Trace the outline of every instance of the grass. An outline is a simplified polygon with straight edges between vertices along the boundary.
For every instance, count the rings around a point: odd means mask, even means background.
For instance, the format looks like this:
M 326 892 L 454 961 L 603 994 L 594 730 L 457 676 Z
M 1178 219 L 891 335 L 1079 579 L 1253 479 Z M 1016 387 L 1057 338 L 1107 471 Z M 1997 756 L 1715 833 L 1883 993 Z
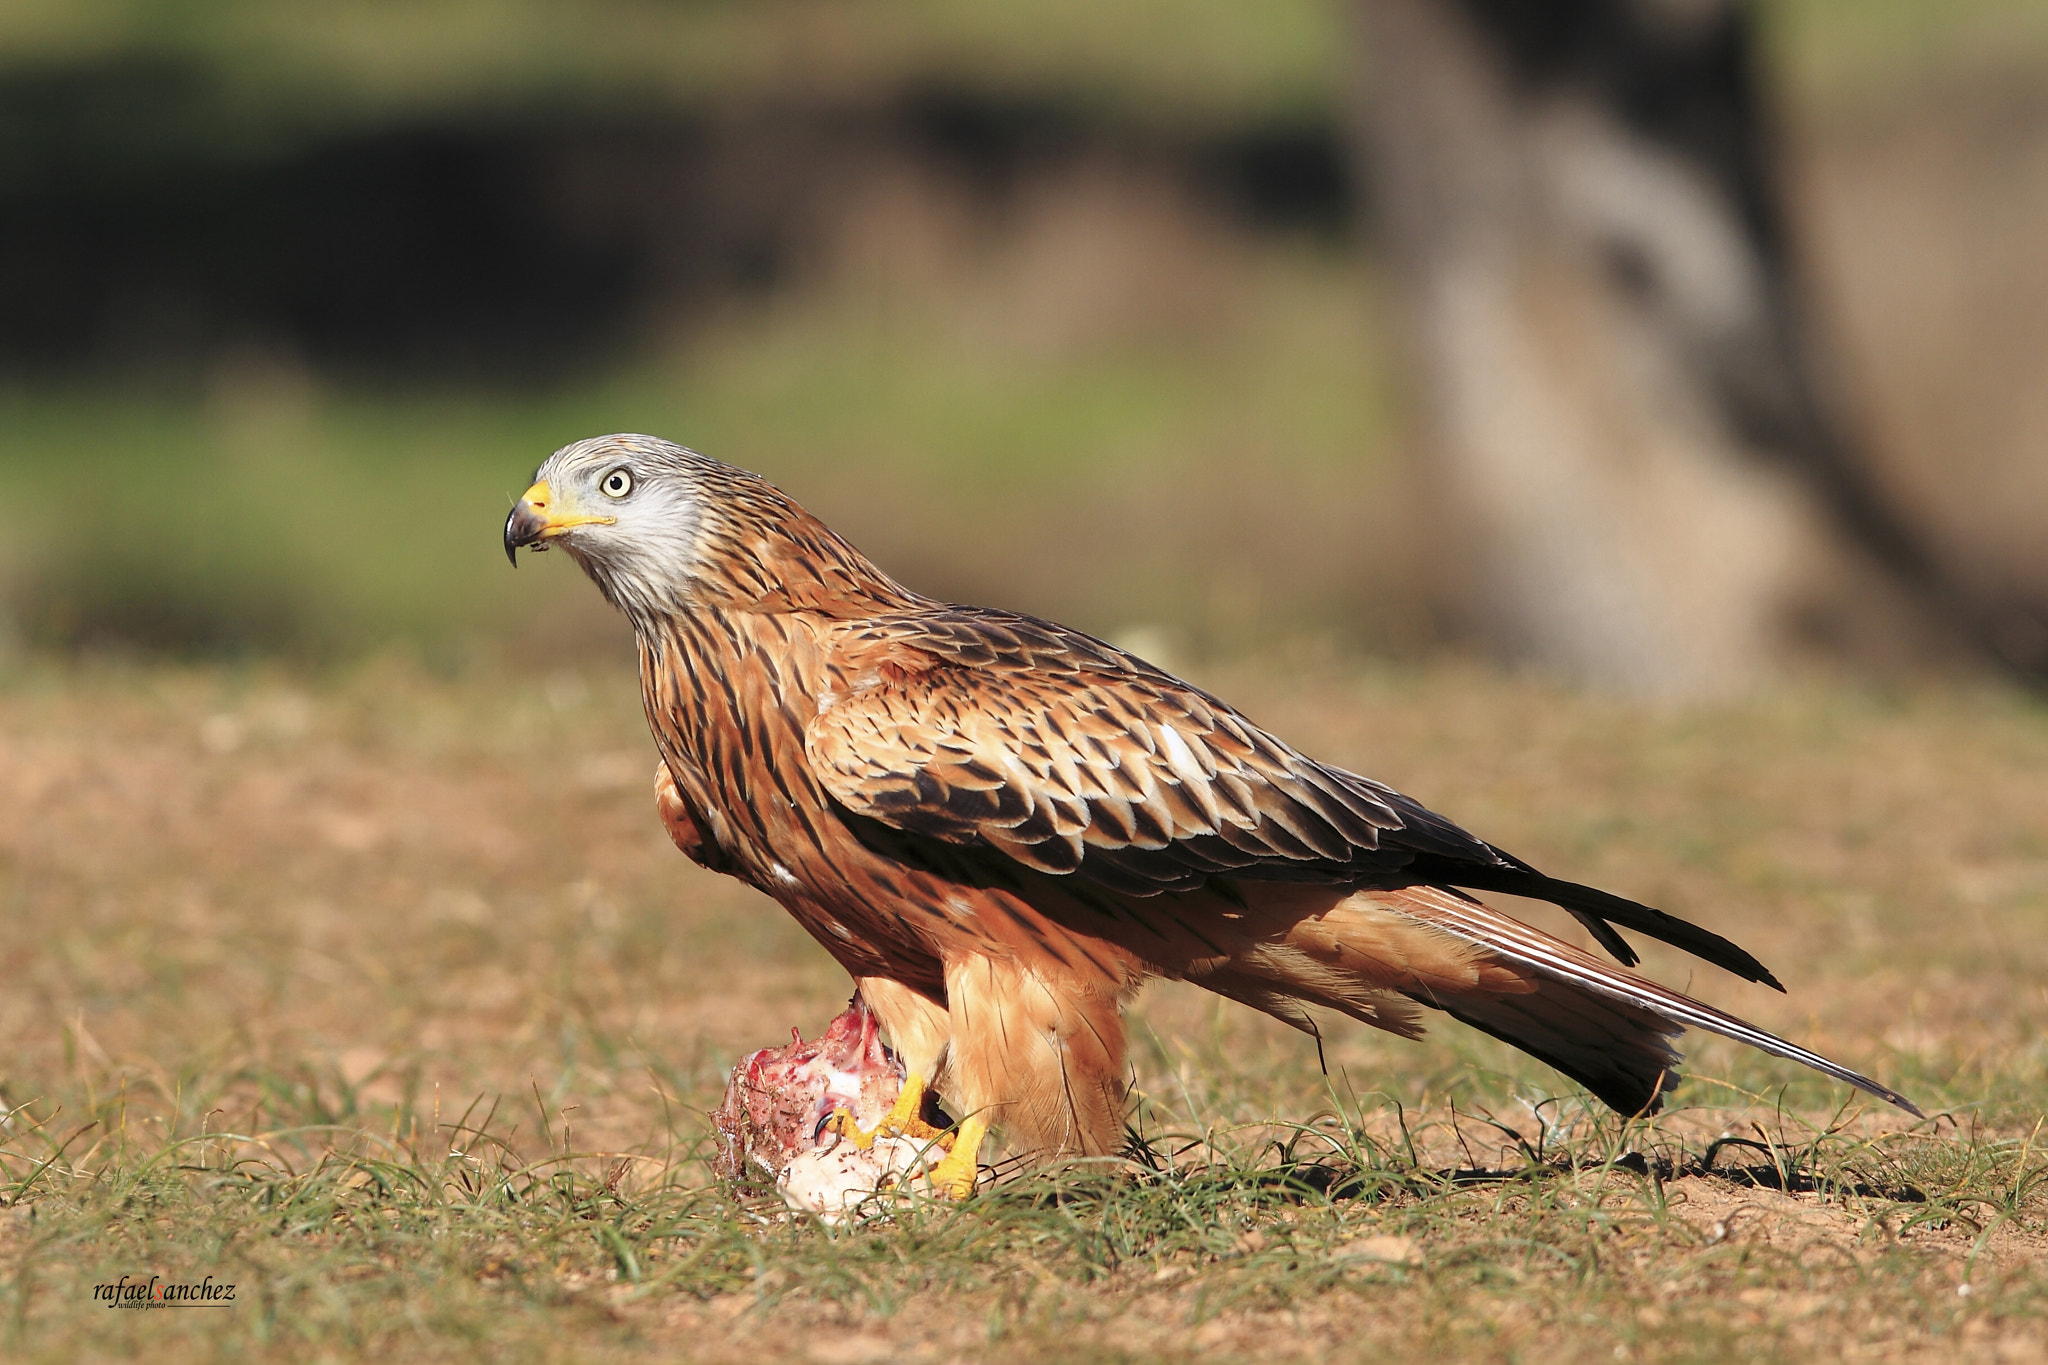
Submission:
M 1817 679 L 1740 705 L 1651 714 L 1461 667 L 1368 666 L 1308 649 L 1204 669 L 1200 678 L 1314 751 L 1399 783 L 1542 865 L 1650 897 L 1754 947 L 1792 986 L 1781 998 L 1701 969 L 1694 990 L 1898 1084 L 1935 1117 L 1918 1125 L 1778 1063 L 1700 1039 L 1672 1111 L 1649 1124 L 1597 1114 L 1552 1072 L 1445 1020 L 1420 1045 L 1333 1027 L 1325 1076 L 1310 1040 L 1187 988 L 1157 988 L 1140 1003 L 1133 1053 L 1147 1166 L 1008 1173 L 968 1206 L 905 1205 L 835 1233 L 731 1201 L 709 1183 L 704 1118 L 734 1057 L 835 1012 L 846 981 L 775 906 L 675 855 L 647 810 L 650 758 L 625 661 L 435 675 L 393 657 L 327 671 L 20 662 L 0 688 L 0 1099 L 0 1349 L 16 1359 L 907 1359 L 1594 1359 L 2023 1359 L 2046 1342 L 2041 913 L 2048 904 L 2048 714 L 2021 697 L 1960 687 L 1882 693 Z M 110 1312 L 91 1295 L 122 1276 L 236 1283 L 233 1308 Z M 1680 984 L 1690 969 L 1668 952 L 1650 966 Z

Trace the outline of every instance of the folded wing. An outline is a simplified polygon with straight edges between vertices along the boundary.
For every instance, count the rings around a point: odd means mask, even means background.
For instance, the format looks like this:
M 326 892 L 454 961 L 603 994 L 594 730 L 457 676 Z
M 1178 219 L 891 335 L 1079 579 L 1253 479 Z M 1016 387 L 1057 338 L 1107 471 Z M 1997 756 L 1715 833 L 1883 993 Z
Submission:
M 1129 896 L 1198 890 L 1217 878 L 1390 887 L 1431 884 L 1495 890 L 1553 901 L 1575 914 L 1624 966 L 1638 958 L 1612 925 L 1637 929 L 1744 977 L 1779 986 L 1756 958 L 1717 934 L 1621 897 L 1549 878 L 1385 785 L 1304 756 L 1206 693 L 1090 636 L 1026 617 L 968 607 L 863 620 L 833 643 L 830 692 L 806 732 L 807 755 L 823 786 L 847 808 L 900 829 L 958 844 L 986 846 L 1041 872 L 1074 875 Z

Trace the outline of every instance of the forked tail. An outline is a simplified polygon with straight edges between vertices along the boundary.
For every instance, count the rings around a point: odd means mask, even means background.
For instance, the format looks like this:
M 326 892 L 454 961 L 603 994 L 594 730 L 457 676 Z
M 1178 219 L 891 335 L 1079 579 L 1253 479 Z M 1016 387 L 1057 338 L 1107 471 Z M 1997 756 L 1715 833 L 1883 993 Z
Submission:
M 1431 886 L 1356 893 L 1326 913 L 1298 923 L 1275 949 L 1203 978 L 1203 984 L 1301 1027 L 1314 1028 L 1301 1005 L 1321 1005 L 1409 1036 L 1419 1031 L 1400 997 L 1437 1008 L 1552 1065 L 1624 1115 L 1655 1112 L 1674 1085 L 1680 1058 L 1671 1041 L 1688 1028 L 1704 1029 L 1809 1067 L 1920 1117 L 1920 1110 L 1903 1096 L 1865 1075 L 1621 967 L 1614 966 L 1457 891 Z

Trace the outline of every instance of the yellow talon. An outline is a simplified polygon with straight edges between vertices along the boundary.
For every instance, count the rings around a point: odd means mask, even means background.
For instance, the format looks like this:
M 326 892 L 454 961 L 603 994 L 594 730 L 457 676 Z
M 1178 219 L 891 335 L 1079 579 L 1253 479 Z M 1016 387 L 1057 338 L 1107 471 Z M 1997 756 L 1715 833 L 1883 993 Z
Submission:
M 920 1143 L 932 1143 L 950 1152 L 955 1143 L 955 1135 L 951 1130 L 939 1129 L 919 1118 L 913 1118 L 897 1130 L 901 1136 Z
M 943 1197 L 955 1200 L 964 1199 L 973 1193 L 978 1176 L 978 1150 L 986 1135 L 988 1123 L 985 1117 L 976 1113 L 960 1124 L 957 1137 L 947 1154 L 928 1174 L 927 1178 L 934 1192 Z
M 845 1108 L 836 1109 L 826 1120 L 825 1128 L 841 1135 L 863 1151 L 871 1149 L 876 1138 L 885 1132 L 906 1137 L 919 1142 L 934 1142 L 950 1152 L 953 1145 L 953 1134 L 925 1122 L 921 1116 L 926 1085 L 922 1078 L 913 1074 L 907 1077 L 894 1104 L 872 1129 L 861 1130 L 854 1115 Z

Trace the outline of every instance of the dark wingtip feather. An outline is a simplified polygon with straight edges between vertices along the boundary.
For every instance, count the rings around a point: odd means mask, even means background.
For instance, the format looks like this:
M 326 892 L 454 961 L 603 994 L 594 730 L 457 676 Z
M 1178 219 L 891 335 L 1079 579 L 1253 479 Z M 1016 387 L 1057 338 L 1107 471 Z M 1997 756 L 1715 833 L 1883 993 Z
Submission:
M 1640 963 L 1640 955 L 1613 927 L 1599 917 L 1583 911 L 1572 911 L 1574 918 L 1591 933 L 1597 943 L 1623 966 L 1634 967 Z
M 1570 912 L 1593 932 L 1603 948 L 1627 967 L 1639 961 L 1633 949 L 1612 930 L 1615 925 L 1637 931 L 1676 947 L 1739 976 L 1782 992 L 1786 989 L 1769 969 L 1750 953 L 1719 934 L 1656 909 L 1592 887 L 1555 879 L 1529 869 L 1501 867 L 1423 867 L 1421 860 L 1409 871 L 1456 886 L 1494 891 L 1551 901 Z
M 1550 900 L 1577 914 L 1589 915 L 1641 932 L 1750 980 L 1783 991 L 1784 987 L 1757 958 L 1725 937 L 1690 922 L 1608 892 L 1536 874 L 1527 878 L 1532 888 L 1523 893 Z M 1489 888 L 1515 892 L 1510 886 Z
M 1410 850 L 1418 856 L 1402 871 L 1416 883 L 1494 891 L 1551 901 L 1573 913 L 1608 953 L 1624 966 L 1637 966 L 1640 957 L 1613 926 L 1632 929 L 1679 948 L 1747 979 L 1783 992 L 1785 988 L 1754 956 L 1720 935 L 1640 903 L 1591 887 L 1550 878 L 1519 858 L 1481 840 L 1404 795 L 1350 774 L 1343 774 L 1387 802 L 1403 819 L 1402 829 L 1386 832 L 1379 841 L 1384 847 Z

